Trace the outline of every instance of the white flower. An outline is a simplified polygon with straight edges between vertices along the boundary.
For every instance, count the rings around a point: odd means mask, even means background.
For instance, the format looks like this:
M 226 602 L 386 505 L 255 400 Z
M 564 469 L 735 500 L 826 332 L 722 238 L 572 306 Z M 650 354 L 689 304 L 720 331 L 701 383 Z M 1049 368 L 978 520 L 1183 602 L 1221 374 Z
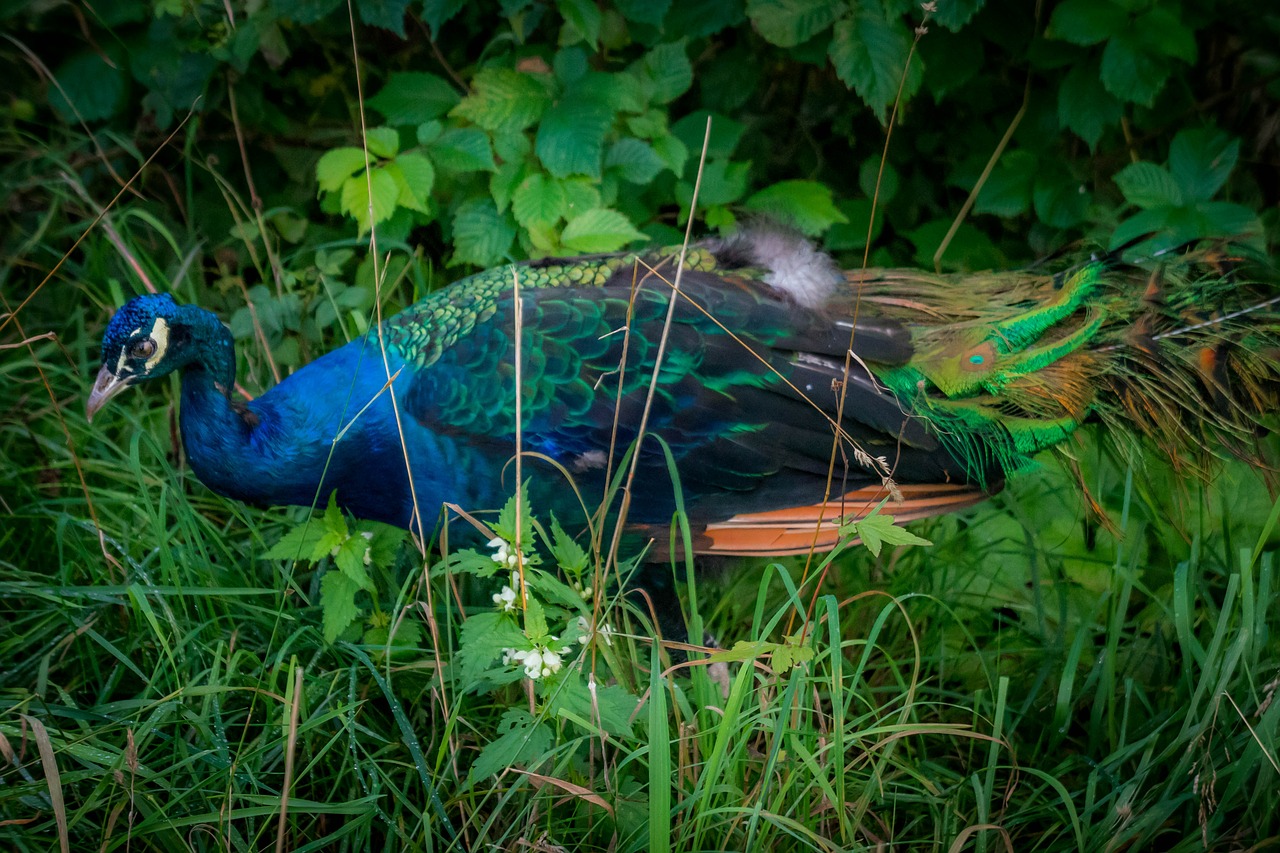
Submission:
M 556 652 L 544 645 L 536 644 L 533 650 L 526 650 L 504 649 L 503 660 L 503 665 L 507 666 L 514 662 L 523 665 L 525 669 L 525 676 L 533 680 L 555 674 L 563 668 L 563 656 L 567 654 L 569 650 L 565 647 Z M 551 637 L 552 642 L 558 638 Z
M 510 586 L 504 586 L 500 592 L 493 595 L 492 598 L 495 605 L 499 605 L 504 612 L 510 612 L 515 609 L 516 591 Z
M 591 641 L 595 635 L 590 623 L 585 616 L 578 616 L 577 623 L 580 633 L 578 640 L 579 643 L 585 645 Z M 612 646 L 612 635 L 614 632 L 611 626 L 605 624 L 599 629 L 599 633 L 602 639 L 607 646 Z

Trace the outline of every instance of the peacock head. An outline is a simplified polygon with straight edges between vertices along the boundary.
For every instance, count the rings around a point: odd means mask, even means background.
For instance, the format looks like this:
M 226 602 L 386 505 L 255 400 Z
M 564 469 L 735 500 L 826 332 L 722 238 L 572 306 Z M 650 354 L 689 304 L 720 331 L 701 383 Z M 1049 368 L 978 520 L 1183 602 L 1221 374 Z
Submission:
M 180 306 L 167 294 L 147 294 L 135 298 L 122 307 L 111 320 L 104 335 L 102 347 L 102 365 L 85 408 L 89 419 L 111 399 L 134 384 L 163 376 L 192 362 L 198 355 L 187 315 L 190 311 Z

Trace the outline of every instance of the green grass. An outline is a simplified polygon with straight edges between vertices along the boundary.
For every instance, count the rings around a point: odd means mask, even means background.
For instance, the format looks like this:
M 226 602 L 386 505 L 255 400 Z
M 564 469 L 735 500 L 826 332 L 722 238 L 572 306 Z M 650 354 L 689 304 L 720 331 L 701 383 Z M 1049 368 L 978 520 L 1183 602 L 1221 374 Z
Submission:
M 1224 465 L 1207 488 L 1158 466 L 1125 471 L 1086 441 L 1070 448 L 1119 536 L 1086 517 L 1075 479 L 1050 457 L 982 509 L 912 527 L 937 544 L 870 555 L 860 548 L 838 557 L 813 607 L 809 662 L 773 673 L 768 655 L 727 665 L 727 696 L 702 661 L 673 675 L 645 634 L 645 620 L 612 613 L 626 636 L 593 662 L 601 695 L 631 706 L 626 725 L 610 725 L 551 690 L 531 696 L 522 682 L 466 693 L 454 662 L 462 617 L 492 610 L 493 583 L 426 573 L 406 548 L 383 603 L 394 618 L 424 621 L 431 600 L 434 627 L 413 650 L 323 640 L 317 570 L 260 558 L 303 515 L 297 510 L 253 510 L 213 496 L 181 467 L 170 431 L 172 395 L 135 392 L 92 425 L 82 419 L 98 309 L 59 307 L 53 298 L 23 313 L 26 333 L 58 329 L 62 339 L 10 352 L 1 366 L 4 517 L 0 518 L 0 847 L 20 850 L 165 850 L 276 850 L 282 804 L 287 803 L 281 850 L 597 849 L 602 850 L 927 849 L 966 850 L 1241 849 L 1280 838 L 1278 746 L 1280 666 L 1274 545 L 1276 512 L 1260 476 L 1238 464 Z M 740 640 L 781 639 L 815 594 L 797 561 L 778 567 L 744 562 L 698 584 L 699 616 L 726 647 Z M 500 738 L 508 761 L 491 777 L 470 770 Z M 576 655 L 570 667 L 592 668 L 592 656 Z M 72 456 L 82 464 L 88 492 L 81 489 Z

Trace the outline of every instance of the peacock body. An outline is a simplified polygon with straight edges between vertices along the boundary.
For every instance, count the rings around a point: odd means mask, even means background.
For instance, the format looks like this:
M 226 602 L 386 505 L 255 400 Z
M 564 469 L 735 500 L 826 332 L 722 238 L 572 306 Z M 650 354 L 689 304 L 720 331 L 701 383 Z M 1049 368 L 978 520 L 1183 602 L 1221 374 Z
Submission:
M 1280 323 L 1267 289 L 1245 284 L 1224 255 L 1202 248 L 1129 266 L 1109 257 L 1055 272 L 1022 271 L 948 277 L 898 269 L 841 273 L 831 259 L 797 236 L 770 228 L 680 249 L 533 262 L 486 271 L 431 294 L 360 338 L 308 364 L 254 401 L 234 401 L 235 359 L 230 334 L 213 314 L 159 295 L 137 297 L 114 315 L 103 340 L 103 365 L 88 404 L 90 415 L 125 387 L 181 369 L 181 433 L 190 464 L 202 482 L 221 494 L 255 504 L 315 504 L 332 492 L 351 514 L 429 531 L 446 502 L 470 508 L 497 507 L 511 490 L 517 431 L 517 349 L 522 449 L 572 477 L 584 500 L 598 499 L 634 451 L 637 457 L 628 518 L 639 530 L 657 533 L 678 505 L 673 468 L 700 553 L 782 554 L 835 545 L 835 518 L 867 511 L 887 495 L 899 520 L 937 514 L 979 501 L 1039 451 L 1063 441 L 1086 419 L 1099 418 L 1120 434 L 1146 435 L 1178 459 L 1213 442 L 1244 453 L 1276 401 Z M 534 480 L 537 506 L 581 515 L 581 501 L 551 469 Z M 652 386 L 646 439 L 633 449 Z M 516 279 L 522 307 L 516 346 Z

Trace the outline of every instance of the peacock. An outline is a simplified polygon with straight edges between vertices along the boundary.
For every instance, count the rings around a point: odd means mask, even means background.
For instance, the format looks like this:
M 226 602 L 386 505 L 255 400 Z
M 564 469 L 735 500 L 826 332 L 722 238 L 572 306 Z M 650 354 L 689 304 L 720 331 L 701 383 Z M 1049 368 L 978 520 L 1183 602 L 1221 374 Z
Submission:
M 86 406 L 90 417 L 126 387 L 181 371 L 181 436 L 192 470 L 215 493 L 257 505 L 316 505 L 329 497 L 353 515 L 429 534 L 445 506 L 497 508 L 511 492 L 517 435 L 528 466 L 541 465 L 530 496 L 538 510 L 570 516 L 631 472 L 626 530 L 666 544 L 673 511 L 686 512 L 696 555 L 785 555 L 835 547 L 841 519 L 868 513 L 883 502 L 899 522 L 949 512 L 980 502 L 1040 451 L 1061 443 L 1086 421 L 1099 420 L 1114 436 L 1145 438 L 1189 465 L 1210 446 L 1250 455 L 1280 388 L 1280 320 L 1274 286 L 1252 282 L 1237 257 L 1221 246 L 1190 247 L 1129 263 L 1115 252 L 1055 268 L 949 275 L 897 269 L 841 270 L 830 256 L 787 229 L 761 225 L 687 246 L 594 256 L 534 260 L 481 272 L 435 292 L 289 376 L 255 400 L 235 399 L 236 359 L 231 334 L 214 314 L 162 294 L 139 295 L 114 314 L 103 337 L 102 366 Z

